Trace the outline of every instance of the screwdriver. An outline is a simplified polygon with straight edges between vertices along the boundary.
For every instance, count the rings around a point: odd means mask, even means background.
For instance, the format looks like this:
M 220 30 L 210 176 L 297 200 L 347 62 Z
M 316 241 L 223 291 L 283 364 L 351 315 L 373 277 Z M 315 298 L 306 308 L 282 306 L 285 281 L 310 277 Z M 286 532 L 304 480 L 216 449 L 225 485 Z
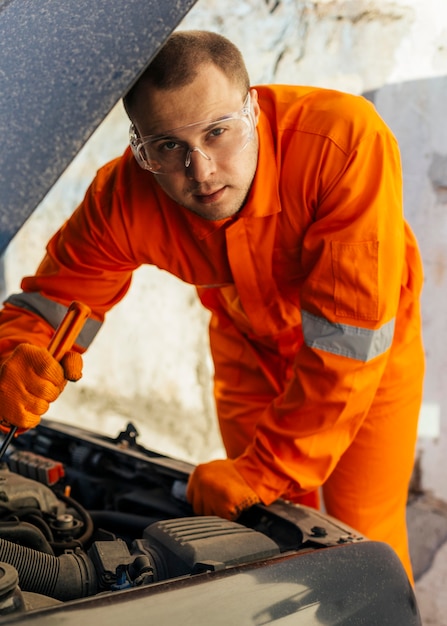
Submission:
M 86 305 L 80 302 L 75 301 L 70 304 L 64 317 L 55 332 L 47 347 L 50 354 L 58 361 L 71 349 L 77 338 L 85 322 L 90 315 L 91 309 Z M 12 426 L 4 439 L 0 448 L 0 461 L 13 438 L 18 428 L 17 426 Z

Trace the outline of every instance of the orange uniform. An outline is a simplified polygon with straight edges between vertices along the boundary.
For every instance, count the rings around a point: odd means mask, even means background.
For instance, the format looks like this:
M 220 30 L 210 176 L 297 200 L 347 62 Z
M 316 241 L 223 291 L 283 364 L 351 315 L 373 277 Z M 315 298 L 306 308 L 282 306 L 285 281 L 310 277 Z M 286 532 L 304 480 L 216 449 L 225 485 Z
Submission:
M 207 221 L 176 204 L 160 188 L 151 173 L 140 169 L 129 151 L 100 170 L 80 207 L 50 242 L 36 276 L 23 279 L 23 293 L 10 296 L 0 317 L 0 353 L 6 356 L 19 341 L 46 344 L 54 327 L 70 302 L 77 298 L 90 306 L 94 315 L 80 339 L 80 349 L 86 349 L 109 309 L 127 293 L 133 270 L 142 264 L 154 264 L 197 287 L 202 303 L 212 311 L 210 334 L 215 370 L 215 394 L 221 431 L 229 457 L 237 459 L 235 468 L 267 505 L 281 495 L 294 501 L 312 497 L 322 485 L 326 511 L 374 539 L 388 541 L 398 552 L 411 577 L 405 523 L 406 494 L 413 464 L 424 367 L 419 300 L 423 274 L 417 246 L 403 215 L 401 168 L 397 142 L 370 103 L 362 98 L 323 89 L 286 86 L 257 87 L 262 114 L 258 126 L 260 144 L 258 167 L 246 204 L 236 216 L 219 221 Z

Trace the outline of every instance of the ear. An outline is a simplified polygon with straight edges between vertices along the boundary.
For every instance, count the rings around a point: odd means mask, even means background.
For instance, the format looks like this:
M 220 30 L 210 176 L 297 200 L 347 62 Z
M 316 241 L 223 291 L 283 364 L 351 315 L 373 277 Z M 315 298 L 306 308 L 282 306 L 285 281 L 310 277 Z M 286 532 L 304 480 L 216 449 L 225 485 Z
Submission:
M 260 107 L 258 100 L 258 93 L 256 89 L 252 88 L 250 90 L 250 96 L 253 109 L 255 120 L 256 125 L 258 122 L 261 110 Z

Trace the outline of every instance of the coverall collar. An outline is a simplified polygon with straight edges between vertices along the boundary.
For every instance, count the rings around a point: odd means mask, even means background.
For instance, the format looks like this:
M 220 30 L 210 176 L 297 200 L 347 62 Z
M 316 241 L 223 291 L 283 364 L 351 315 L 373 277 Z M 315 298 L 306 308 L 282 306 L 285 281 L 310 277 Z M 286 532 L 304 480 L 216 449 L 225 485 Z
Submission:
M 265 217 L 280 212 L 281 208 L 278 187 L 278 177 L 276 163 L 276 157 L 270 125 L 268 119 L 261 111 L 257 129 L 259 140 L 259 152 L 256 173 L 245 205 L 237 215 L 217 221 L 209 221 L 185 209 L 184 210 L 188 221 L 195 236 L 199 239 L 204 239 L 222 227 L 239 219 Z

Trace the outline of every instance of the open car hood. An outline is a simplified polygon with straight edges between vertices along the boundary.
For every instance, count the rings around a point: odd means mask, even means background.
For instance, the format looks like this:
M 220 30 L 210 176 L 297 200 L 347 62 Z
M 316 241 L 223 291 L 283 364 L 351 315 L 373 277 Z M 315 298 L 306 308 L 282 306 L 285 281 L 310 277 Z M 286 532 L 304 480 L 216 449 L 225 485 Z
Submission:
M 17 232 L 107 114 L 131 86 L 196 0 L 0 0 L 0 157 L 0 256 Z

